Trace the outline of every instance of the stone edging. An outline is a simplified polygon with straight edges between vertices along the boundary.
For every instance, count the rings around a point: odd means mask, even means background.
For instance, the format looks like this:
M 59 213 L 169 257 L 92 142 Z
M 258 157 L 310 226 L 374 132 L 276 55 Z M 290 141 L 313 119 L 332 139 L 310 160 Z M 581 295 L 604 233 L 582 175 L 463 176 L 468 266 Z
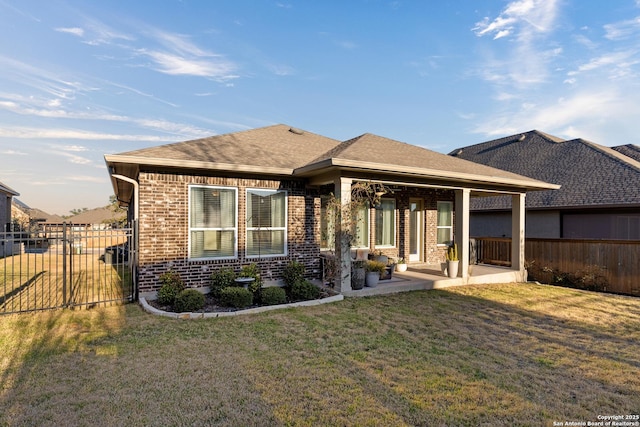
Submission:
M 213 318 L 235 316 L 249 314 L 253 314 L 280 309 L 295 307 L 312 306 L 340 301 L 344 299 L 343 294 L 320 299 L 297 302 L 293 303 L 267 306 L 258 307 L 242 310 L 226 312 L 191 312 L 177 313 L 160 310 L 150 305 L 147 301 L 145 297 L 140 297 L 139 302 L 144 311 L 156 315 L 179 319 L 190 319 Z

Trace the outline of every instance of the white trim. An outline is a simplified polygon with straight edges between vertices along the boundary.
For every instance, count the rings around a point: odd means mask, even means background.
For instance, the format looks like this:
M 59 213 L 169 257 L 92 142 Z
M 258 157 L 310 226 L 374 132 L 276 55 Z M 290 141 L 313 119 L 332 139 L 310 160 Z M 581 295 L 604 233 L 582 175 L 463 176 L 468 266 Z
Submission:
M 453 210 L 454 206 L 452 201 L 437 201 L 436 216 L 436 246 L 441 247 L 449 246 L 445 243 L 437 243 L 438 237 L 438 230 L 443 229 L 449 228 L 450 232 L 449 237 L 450 237 L 449 241 L 453 241 L 454 235 Z M 451 216 L 451 225 L 447 226 L 442 226 L 438 225 L 439 218 L 439 214 L 438 205 L 448 203 L 452 207 L 449 211 Z
M 260 258 L 270 258 L 288 256 L 288 191 L 286 190 L 273 189 L 269 188 L 247 187 L 245 191 L 245 257 L 249 259 Z M 249 221 L 248 214 L 249 192 L 252 191 L 261 191 L 273 194 L 284 193 L 284 199 L 285 203 L 284 210 L 284 227 L 250 227 L 247 225 Z M 248 239 L 249 231 L 284 231 L 283 246 L 284 244 L 284 253 L 274 254 L 270 254 L 248 255 Z
M 238 214 L 239 210 L 238 201 L 238 187 L 230 186 L 202 185 L 200 184 L 190 184 L 188 187 L 188 207 L 187 211 L 188 219 L 187 241 L 188 247 L 188 260 L 191 261 L 214 260 L 233 260 L 238 259 Z M 191 227 L 191 207 L 192 189 L 195 188 L 205 188 L 216 189 L 233 190 L 235 194 L 235 223 L 233 228 L 228 227 L 216 228 Z M 234 230 L 234 252 L 233 256 L 215 257 L 191 257 L 191 235 L 192 231 L 207 231 L 205 230 L 222 231 Z

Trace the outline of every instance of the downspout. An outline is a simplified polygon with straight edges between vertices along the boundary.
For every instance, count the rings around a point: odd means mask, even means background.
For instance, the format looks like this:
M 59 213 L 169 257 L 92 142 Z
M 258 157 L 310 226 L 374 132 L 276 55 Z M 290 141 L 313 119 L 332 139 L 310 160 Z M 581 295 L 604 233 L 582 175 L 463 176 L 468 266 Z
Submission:
M 138 277 L 137 273 L 138 265 L 138 245 L 139 241 L 138 236 L 139 222 L 139 185 L 137 181 L 126 176 L 115 174 L 110 175 L 115 179 L 118 179 L 129 183 L 133 185 L 134 193 L 134 205 L 132 235 L 133 233 L 133 245 L 131 265 L 134 284 L 134 290 L 133 300 L 137 302 L 139 294 L 138 285 Z

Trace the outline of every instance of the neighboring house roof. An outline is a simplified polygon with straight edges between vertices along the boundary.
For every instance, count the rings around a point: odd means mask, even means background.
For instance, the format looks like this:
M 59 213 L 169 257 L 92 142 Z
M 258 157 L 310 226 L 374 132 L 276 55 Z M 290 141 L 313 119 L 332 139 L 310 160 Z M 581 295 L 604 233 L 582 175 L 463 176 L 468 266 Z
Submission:
M 534 130 L 458 149 L 451 152 L 451 156 L 515 172 L 539 180 L 561 184 L 561 189 L 554 191 L 540 191 L 527 195 L 526 208 L 636 207 L 640 205 L 640 162 L 613 149 L 583 139 L 563 140 L 538 131 Z M 510 200 L 503 198 L 475 199 L 473 209 L 507 209 L 510 205 Z
M 429 180 L 435 185 L 456 183 L 489 191 L 527 190 L 552 189 L 558 186 L 516 174 L 454 158 L 416 146 L 370 134 L 365 134 L 351 140 L 343 142 L 280 124 L 251 130 L 105 156 L 117 197 L 121 202 L 131 200 L 132 185 L 116 177 L 120 175 L 135 180 L 141 164 L 161 169 L 170 168 L 212 170 L 228 172 L 330 179 L 333 172 L 347 170 L 379 178 L 381 175 Z
M 637 161 L 640 161 L 640 146 L 632 144 L 629 144 L 625 145 L 613 147 L 612 148 L 612 149 L 633 159 Z
M 115 222 L 126 215 L 125 213 L 116 213 L 109 207 L 102 207 L 98 208 L 87 210 L 66 219 L 66 221 L 75 224 L 98 224 L 111 222 Z
M 1 182 L 0 183 L 0 192 L 4 193 L 10 196 L 19 196 L 19 193 L 7 186 Z
M 39 209 L 35 208 L 30 208 L 27 213 L 30 219 L 34 221 L 42 221 L 48 223 L 52 223 L 59 224 L 65 221 L 67 221 L 60 216 L 55 214 L 50 214 Z

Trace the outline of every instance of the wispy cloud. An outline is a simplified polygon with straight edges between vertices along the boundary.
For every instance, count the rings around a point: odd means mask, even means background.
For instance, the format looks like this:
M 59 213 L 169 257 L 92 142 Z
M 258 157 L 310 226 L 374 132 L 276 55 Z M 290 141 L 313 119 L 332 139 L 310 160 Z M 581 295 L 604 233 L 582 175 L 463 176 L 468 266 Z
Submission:
M 218 81 L 223 81 L 238 78 L 234 73 L 237 67 L 234 63 L 217 54 L 201 48 L 189 40 L 189 37 L 152 28 L 149 32 L 151 38 L 164 49 L 150 48 L 137 49 L 137 52 L 151 59 L 153 63 L 150 67 L 162 73 L 173 75 L 187 75 L 211 78 Z
M 29 139 L 64 139 L 97 140 L 134 141 L 165 142 L 175 142 L 176 138 L 165 137 L 154 135 L 115 134 L 111 133 L 104 133 L 74 129 L 21 127 L 9 127 L 5 126 L 0 129 L 0 137 L 8 138 Z
M 627 99 L 621 95 L 614 86 L 598 90 L 589 90 L 577 93 L 569 97 L 560 98 L 552 103 L 522 103 L 519 109 L 513 109 L 484 120 L 475 128 L 474 132 L 490 136 L 513 134 L 526 130 L 537 129 L 547 132 L 566 135 L 569 129 L 586 128 L 595 123 L 601 123 L 609 121 L 634 117 L 640 113 L 640 108 L 635 105 L 635 100 Z
M 571 77 L 583 73 L 601 69 L 604 69 L 609 78 L 618 78 L 636 75 L 636 73 L 632 68 L 640 62 L 637 50 L 629 50 L 607 53 L 592 59 L 588 62 L 581 65 L 575 70 L 570 71 L 566 74 Z
M 0 151 L 0 154 L 7 155 L 12 156 L 10 155 L 14 155 L 23 156 L 28 154 L 25 152 L 24 152 L 13 150 L 9 149 L 11 150 L 6 150 Z
M 495 54 L 485 59 L 484 63 L 480 67 L 480 74 L 485 80 L 496 83 L 524 86 L 545 82 L 549 73 L 548 65 L 553 59 L 562 53 L 562 49 L 552 44 L 545 45 L 542 40 L 553 31 L 560 3 L 555 0 L 520 0 L 509 3 L 503 11 L 495 18 L 486 17 L 475 25 L 472 29 L 478 37 L 482 37 L 492 35 L 494 40 L 509 38 L 511 43 L 505 56 Z
M 632 19 L 604 25 L 605 33 L 605 37 L 610 40 L 621 40 L 628 39 L 634 36 L 640 32 L 640 16 L 639 16 Z
M 9 95 L 0 93 L 0 108 L 18 114 L 39 117 L 74 120 L 101 121 L 109 121 L 132 124 L 158 132 L 168 133 L 181 138 L 194 138 L 208 136 L 212 133 L 210 129 L 204 129 L 191 125 L 169 121 L 155 119 L 137 118 L 94 110 L 73 111 L 63 108 L 58 99 L 25 98 L 19 95 Z
M 69 28 L 55 28 L 55 31 L 71 34 L 79 37 L 83 37 L 84 35 L 84 29 L 77 27 L 71 27 Z

